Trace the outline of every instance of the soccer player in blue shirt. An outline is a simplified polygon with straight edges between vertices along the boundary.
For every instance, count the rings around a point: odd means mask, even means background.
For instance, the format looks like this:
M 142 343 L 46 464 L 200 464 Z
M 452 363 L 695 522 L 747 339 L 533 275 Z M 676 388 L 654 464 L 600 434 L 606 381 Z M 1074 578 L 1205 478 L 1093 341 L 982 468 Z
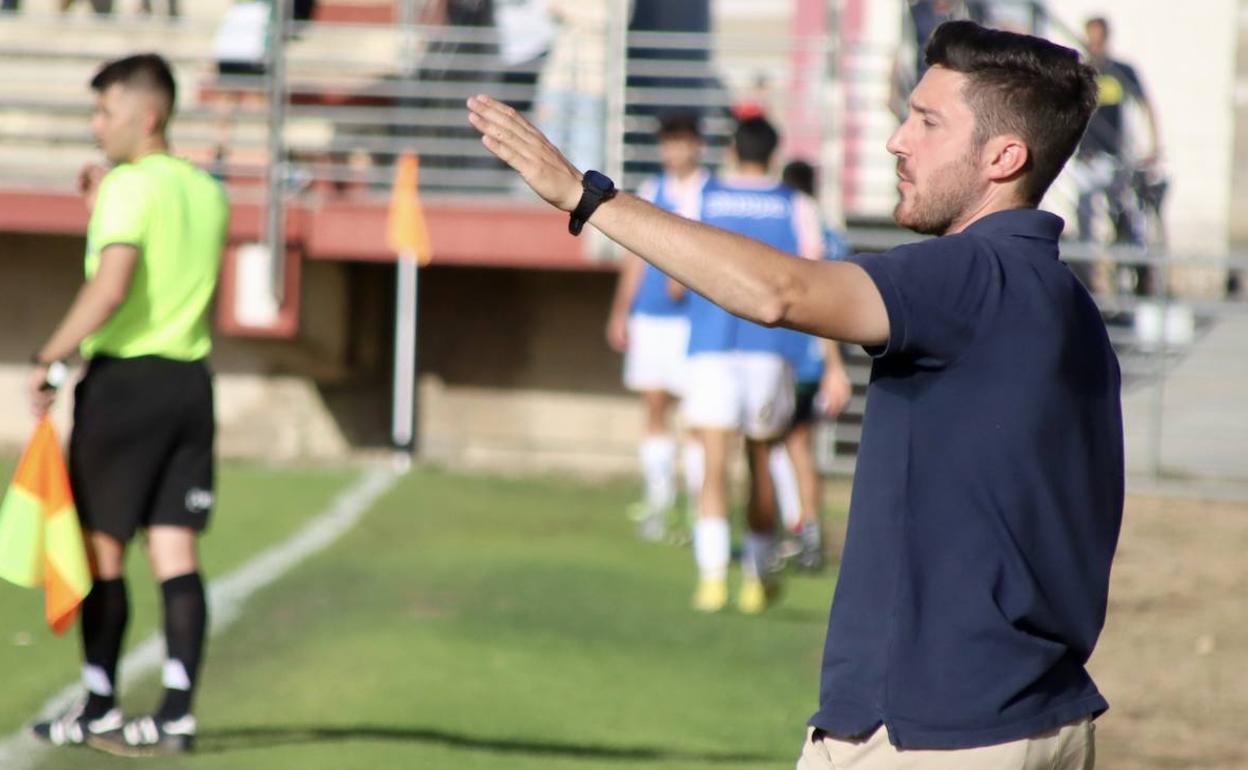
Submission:
M 910 97 L 910 112 L 886 145 L 897 160 L 897 224 L 934 238 L 836 262 L 799 260 L 743 236 L 672 216 L 630 195 L 611 195 L 601 175 L 576 170 L 516 112 L 483 95 L 469 100 L 470 118 L 490 150 L 514 168 L 542 198 L 593 226 L 700 294 L 741 317 L 864 346 L 874 358 L 843 557 L 825 641 L 818 710 L 811 718 L 798 768 L 1087 770 L 1095 764 L 1092 721 L 1109 707 L 1085 668 L 1106 619 L 1110 569 L 1121 525 L 1124 479 L 1120 370 L 1098 307 L 1059 256 L 1062 219 L 1036 207 L 1079 143 L 1097 101 L 1095 74 L 1073 50 L 1030 36 L 949 21 L 936 30 L 925 53 L 929 68 Z
M 686 355 L 689 335 L 686 300 L 674 290 L 666 274 L 632 254 L 623 256 L 606 332 L 609 345 L 624 356 L 624 385 L 631 391 L 639 393 L 645 406 L 645 436 L 639 450 L 645 491 L 640 520 L 640 533 L 645 539 L 658 540 L 666 534 L 668 514 L 676 502 L 676 464 L 677 444 L 668 421 L 672 405 L 683 394 Z M 700 215 L 702 191 L 711 177 L 701 164 L 704 143 L 696 113 L 683 112 L 664 115 L 659 119 L 658 144 L 663 172 L 643 184 L 637 195 L 664 209 L 692 219 Z M 702 453 L 699 441 L 691 441 L 685 447 L 683 465 L 692 509 L 702 483 Z
M 732 315 L 696 293 L 690 299 L 690 327 L 687 394 L 684 403 L 685 418 L 702 438 L 705 456 L 705 477 L 693 541 L 700 580 L 693 604 L 699 611 L 716 612 L 727 603 L 727 571 L 730 553 L 727 482 L 728 450 L 735 434 L 744 434 L 751 481 L 738 607 L 748 615 L 763 611 L 776 586 L 769 581 L 777 503 L 769 469 L 769 454 L 788 429 L 794 406 L 794 365 L 800 360 L 803 335 L 787 329 L 767 328 Z M 818 259 L 823 255 L 822 230 L 814 200 L 781 183 L 772 173 L 772 161 L 780 139 L 768 120 L 757 116 L 740 122 L 734 134 L 731 155 L 736 164 L 732 174 L 709 184 L 702 195 L 702 222 L 749 236 L 790 255 Z

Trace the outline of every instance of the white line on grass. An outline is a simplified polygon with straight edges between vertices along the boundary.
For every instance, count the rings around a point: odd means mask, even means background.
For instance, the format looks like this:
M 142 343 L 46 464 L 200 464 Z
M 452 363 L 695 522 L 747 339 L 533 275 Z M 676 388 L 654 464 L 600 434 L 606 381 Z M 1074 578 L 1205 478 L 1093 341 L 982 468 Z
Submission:
M 367 473 L 335 499 L 325 511 L 319 514 L 291 537 L 259 554 L 234 571 L 212 582 L 208 587 L 209 601 L 210 633 L 219 633 L 238 618 L 245 603 L 255 593 L 273 583 L 300 562 L 330 545 L 354 526 L 381 496 L 393 487 L 400 476 L 391 470 L 378 470 Z M 122 689 L 159 668 L 164 656 L 163 633 L 155 632 L 131 651 L 120 663 Z M 7 770 L 29 770 L 37 765 L 48 746 L 37 741 L 24 728 L 0 740 L 0 768 Z M 81 684 L 75 683 L 64 688 L 43 705 L 40 714 L 43 719 L 64 711 L 82 691 Z

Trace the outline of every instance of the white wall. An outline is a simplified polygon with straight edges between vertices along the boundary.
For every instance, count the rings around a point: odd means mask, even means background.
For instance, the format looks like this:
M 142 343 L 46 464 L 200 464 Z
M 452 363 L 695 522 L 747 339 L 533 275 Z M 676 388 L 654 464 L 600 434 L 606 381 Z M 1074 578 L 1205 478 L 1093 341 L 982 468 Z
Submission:
M 1232 174 L 1234 83 L 1238 16 L 1236 0 L 1195 0 L 1181 4 L 1156 0 L 1049 0 L 1049 6 L 1054 16 L 1080 32 L 1087 16 L 1103 15 L 1111 22 L 1111 53 L 1136 67 L 1159 113 L 1165 162 L 1172 181 L 1167 207 L 1167 223 L 1174 249 L 1202 254 L 1223 254 L 1228 240 L 1228 212 Z

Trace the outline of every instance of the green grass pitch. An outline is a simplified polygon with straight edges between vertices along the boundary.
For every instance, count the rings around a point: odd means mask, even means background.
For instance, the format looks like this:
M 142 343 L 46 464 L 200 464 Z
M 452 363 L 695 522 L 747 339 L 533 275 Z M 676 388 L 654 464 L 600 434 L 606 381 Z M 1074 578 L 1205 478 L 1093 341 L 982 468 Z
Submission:
M 687 609 L 695 573 L 688 550 L 639 542 L 623 512 L 636 493 L 629 483 L 590 484 L 560 479 L 522 480 L 421 470 L 407 476 L 344 538 L 253 598 L 238 622 L 211 640 L 198 703 L 199 748 L 193 756 L 145 761 L 144 767 L 314 769 L 379 768 L 790 768 L 800 748 L 804 722 L 816 705 L 819 659 L 833 575 L 788 579 L 782 604 L 760 617 L 700 616 Z M 210 580 L 291 534 L 350 483 L 357 471 L 280 470 L 228 465 L 221 472 L 219 509 L 202 551 Z M 0 585 L 0 666 L 7 692 L 0 704 L 0 732 L 19 730 L 49 695 L 76 677 L 77 633 L 58 640 L 42 628 L 39 594 Z M 156 620 L 156 592 L 142 557 L 131 557 L 132 642 L 147 636 Z M 130 768 L 136 764 L 80 749 L 47 752 L 40 768 Z M 155 674 L 122 697 L 129 712 L 153 707 L 160 691 Z

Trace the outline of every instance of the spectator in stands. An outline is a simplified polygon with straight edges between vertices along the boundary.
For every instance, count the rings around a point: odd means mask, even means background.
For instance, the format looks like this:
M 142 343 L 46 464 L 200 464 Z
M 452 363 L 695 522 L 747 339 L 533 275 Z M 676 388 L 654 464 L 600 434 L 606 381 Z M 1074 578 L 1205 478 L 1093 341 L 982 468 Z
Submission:
M 540 80 L 536 118 L 543 131 L 581 168 L 596 169 L 603 167 L 603 143 L 606 126 L 606 83 L 608 27 L 614 3 L 609 0 L 546 0 L 547 9 L 556 26 L 556 35 Z
M 649 176 L 661 171 L 650 150 L 655 142 L 653 132 L 643 129 L 659 116 L 673 110 L 696 109 L 702 119 L 730 118 L 727 107 L 695 107 L 694 103 L 706 105 L 728 105 L 732 97 L 721 81 L 712 63 L 711 9 L 709 0 L 634 0 L 629 32 L 627 89 L 632 93 L 646 94 L 644 98 L 630 98 L 625 105 L 626 122 L 623 142 L 632 150 L 624 159 L 624 173 Z M 726 144 L 726 137 L 713 134 L 705 138 L 709 150 Z
M 169 18 L 177 18 L 179 14 L 178 0 L 166 0 L 165 7 Z M 151 16 L 153 12 L 153 5 L 152 0 L 141 0 L 140 9 L 140 13 L 146 16 Z
M 216 86 L 215 108 L 217 113 L 215 127 L 214 174 L 220 178 L 225 178 L 227 159 L 231 151 L 231 137 L 236 115 L 242 104 L 257 109 L 266 103 L 267 93 L 263 79 L 266 69 L 272 6 L 270 0 L 237 0 L 226 12 L 214 36 L 213 51 L 219 76 Z
M 640 510 L 640 532 L 645 539 L 656 540 L 667 534 L 669 515 L 676 501 L 677 444 L 669 420 L 671 408 L 685 391 L 685 366 L 689 337 L 688 300 L 674 296 L 667 276 L 635 255 L 624 254 L 606 332 L 610 347 L 625 354 L 624 386 L 641 395 L 645 408 L 645 436 L 639 450 L 645 488 L 644 502 Z M 663 172 L 645 182 L 637 194 L 665 209 L 693 219 L 700 215 L 702 193 L 710 178 L 701 163 L 704 144 L 697 116 L 692 113 L 673 113 L 661 117 L 657 134 Z M 699 441 L 686 445 L 683 462 L 691 509 L 696 510 L 696 500 L 702 481 L 702 453 Z
M 494 0 L 494 22 L 499 38 L 499 57 L 504 67 L 503 82 L 508 88 L 507 102 L 521 112 L 529 114 L 534 100 L 537 82 L 555 35 L 554 25 L 546 10 L 546 0 Z
M 1077 214 L 1079 240 L 1086 242 L 1093 240 L 1093 214 L 1095 199 L 1103 197 L 1117 243 L 1141 244 L 1144 239 L 1140 219 L 1127 200 L 1132 175 L 1136 170 L 1155 168 L 1161 159 L 1161 141 L 1157 113 L 1135 69 L 1125 62 L 1112 58 L 1109 51 L 1110 25 L 1104 17 L 1093 17 L 1086 22 L 1085 27 L 1089 63 L 1097 72 L 1098 104 L 1076 155 L 1073 171 L 1079 192 Z M 1127 132 L 1127 108 L 1133 104 L 1139 106 L 1145 114 L 1149 137 L 1147 148 L 1142 156 L 1136 156 Z M 1136 292 L 1150 294 L 1150 277 L 1146 266 L 1140 268 L 1136 281 Z M 1093 284 L 1091 263 L 1078 263 L 1071 265 L 1087 286 Z
M 824 562 L 822 519 L 822 484 L 814 451 L 814 424 L 819 416 L 834 418 L 846 408 L 852 394 L 852 387 L 842 359 L 839 343 L 807 335 L 795 335 L 795 407 L 793 417 L 784 440 L 772 449 L 770 463 L 782 519 L 796 545 L 796 563 L 800 569 L 819 570 Z M 815 168 L 805 161 L 795 160 L 785 166 L 780 177 L 784 184 L 814 200 L 817 186 Z M 825 219 L 823 234 L 825 259 L 840 259 L 849 255 L 848 242 L 840 231 L 828 226 Z
M 1047 16 L 1046 0 L 966 0 L 967 17 L 985 26 L 1020 33 L 1038 34 Z
M 908 13 L 903 22 L 903 27 L 908 31 L 895 53 L 888 97 L 888 108 L 899 121 L 904 120 L 908 109 L 908 96 L 921 78 L 927 67 L 924 54 L 926 44 L 932 33 L 939 25 L 951 19 L 964 17 L 968 10 L 960 0 L 908 0 Z
M 89 0 L 93 13 L 98 16 L 107 16 L 111 14 L 113 10 L 113 0 Z M 62 14 L 66 13 L 76 4 L 77 0 L 60 0 L 59 6 L 59 10 Z
M 401 73 L 402 93 L 411 93 L 397 100 L 398 106 L 417 111 L 423 117 L 394 124 L 387 129 L 393 136 L 409 140 L 431 139 L 448 145 L 458 141 L 470 147 L 472 132 L 468 126 L 424 117 L 459 105 L 463 94 L 499 79 L 498 48 L 494 33 L 494 8 L 491 0 L 430 0 L 421 11 L 420 23 L 428 28 L 428 39 L 413 73 Z M 474 193 L 481 187 L 468 172 L 499 169 L 497 161 L 473 151 L 430 153 L 422 157 L 421 166 L 426 181 L 443 177 L 442 188 Z M 372 128 L 347 124 L 335 126 L 335 138 L 348 141 L 368 136 Z M 392 154 L 372 158 L 378 164 L 392 160 Z
M 755 73 L 751 88 L 736 99 L 731 106 L 731 113 L 734 119 L 738 122 L 755 118 L 767 118 L 771 113 L 773 97 L 771 83 L 767 73 L 761 71 Z

